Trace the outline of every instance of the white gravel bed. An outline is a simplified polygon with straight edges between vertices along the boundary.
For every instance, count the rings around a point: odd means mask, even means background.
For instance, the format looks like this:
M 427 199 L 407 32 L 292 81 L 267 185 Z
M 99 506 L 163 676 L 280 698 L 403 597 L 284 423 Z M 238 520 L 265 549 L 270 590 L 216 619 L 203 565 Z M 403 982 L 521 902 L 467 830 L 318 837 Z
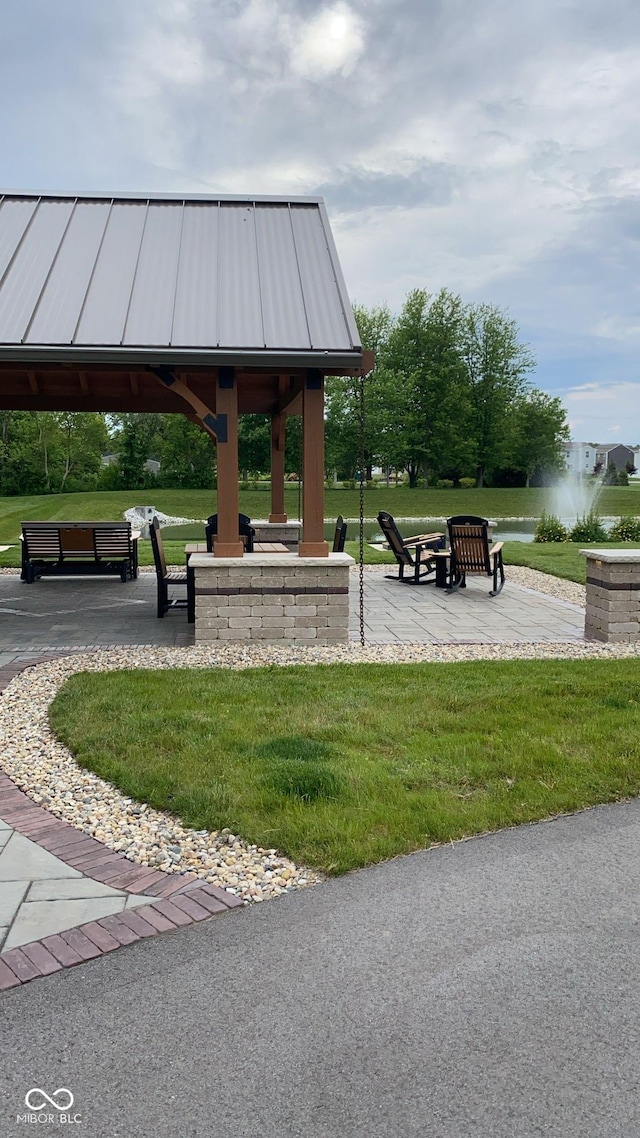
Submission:
M 319 881 L 323 876 L 280 855 L 276 850 L 259 848 L 226 831 L 191 831 L 170 814 L 133 801 L 93 773 L 79 767 L 68 750 L 53 736 L 48 723 L 48 707 L 58 690 L 72 673 L 130 668 L 222 667 L 238 669 L 274 665 L 376 662 L 385 663 L 525 659 L 604 659 L 640 656 L 640 645 L 604 645 L 582 642 L 448 645 L 420 644 L 300 648 L 272 646 L 245 646 L 125 649 L 74 655 L 34 666 L 17 676 L 0 696 L 0 765 L 27 795 L 76 828 L 86 832 L 135 863 L 178 873 L 192 872 L 207 881 L 223 887 L 248 902 L 258 902 Z

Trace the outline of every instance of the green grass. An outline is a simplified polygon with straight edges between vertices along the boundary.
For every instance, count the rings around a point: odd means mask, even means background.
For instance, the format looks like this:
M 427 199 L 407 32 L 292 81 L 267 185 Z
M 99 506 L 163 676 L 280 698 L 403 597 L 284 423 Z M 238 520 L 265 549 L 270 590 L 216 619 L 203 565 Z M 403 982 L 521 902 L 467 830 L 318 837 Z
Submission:
M 0 498 L 0 543 L 18 541 L 21 520 L 118 520 L 126 509 L 139 504 L 151 503 L 163 512 L 175 516 L 202 519 L 217 511 L 216 490 L 164 490 L 160 489 Z M 549 505 L 549 490 L 537 488 L 450 490 L 411 490 L 403 486 L 366 491 L 365 507 L 367 516 L 375 517 L 381 508 L 398 516 L 424 518 L 449 516 L 458 513 L 472 513 L 492 518 L 525 516 L 536 517 Z M 615 516 L 640 514 L 640 490 L 634 485 L 627 488 L 608 487 L 603 489 L 599 502 L 601 514 Z M 332 489 L 325 492 L 325 515 L 331 519 L 341 513 L 346 517 L 358 517 L 359 493 L 354 490 Z M 269 513 L 269 490 L 240 491 L 240 509 L 255 518 L 264 517 Z M 285 496 L 287 513 L 297 516 L 298 489 L 287 489 Z
M 51 708 L 51 725 L 83 765 L 109 780 L 128 795 L 172 812 L 193 828 L 229 828 L 246 839 L 334 874 L 419 848 L 639 794 L 640 790 L 640 673 L 634 660 L 605 661 L 537 661 L 396 665 L 341 665 L 250 670 L 138 671 L 74 675 L 61 690 Z
M 503 552 L 505 564 L 527 566 L 558 577 L 584 584 L 586 580 L 586 558 L 580 555 L 580 550 L 588 548 L 625 549 L 639 549 L 640 545 L 633 543 L 528 543 L 512 541 L 505 542 Z

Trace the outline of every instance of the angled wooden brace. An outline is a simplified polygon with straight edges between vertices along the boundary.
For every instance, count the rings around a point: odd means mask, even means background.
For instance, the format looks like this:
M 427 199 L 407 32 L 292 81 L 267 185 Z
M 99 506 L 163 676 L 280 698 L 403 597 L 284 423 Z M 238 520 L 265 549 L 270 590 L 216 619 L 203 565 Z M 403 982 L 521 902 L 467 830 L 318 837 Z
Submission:
M 226 414 L 215 415 L 200 398 L 193 393 L 185 382 L 177 378 L 169 367 L 151 367 L 150 371 L 158 377 L 160 381 L 191 405 L 199 421 L 204 428 L 216 442 L 227 443 L 227 433 L 228 427 Z M 220 369 L 221 373 L 226 369 Z

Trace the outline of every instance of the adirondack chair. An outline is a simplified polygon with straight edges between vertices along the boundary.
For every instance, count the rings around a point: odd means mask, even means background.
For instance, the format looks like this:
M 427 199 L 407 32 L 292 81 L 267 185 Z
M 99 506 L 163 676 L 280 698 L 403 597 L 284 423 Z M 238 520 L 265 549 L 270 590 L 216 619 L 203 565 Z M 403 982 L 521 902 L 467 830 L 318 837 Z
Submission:
M 239 535 L 245 547 L 245 552 L 252 553 L 253 549 L 255 534 L 255 530 L 250 523 L 250 517 L 239 512 L 238 521 Z M 214 514 L 207 519 L 205 533 L 208 552 L 212 552 L 214 537 L 217 536 L 218 528 L 218 515 Z
M 491 597 L 498 595 L 502 589 L 505 578 L 502 553 L 503 543 L 499 542 L 490 546 L 488 536 L 488 519 L 469 515 L 453 516 L 447 520 L 450 547 L 447 553 L 439 556 L 449 556 L 449 578 L 446 593 L 452 593 L 466 586 L 466 575 L 485 575 L 493 578 L 493 589 L 488 593 Z
M 337 519 L 334 535 L 332 552 L 337 553 L 344 552 L 347 530 L 347 525 L 341 514 Z
M 188 608 L 188 619 L 192 620 L 191 607 L 189 603 L 189 584 L 187 572 L 168 570 L 157 516 L 154 517 L 150 525 L 150 538 L 153 552 L 157 581 L 157 617 L 161 619 L 170 608 Z M 169 588 L 174 586 L 185 586 L 187 590 L 187 598 L 169 598 Z
M 402 537 L 392 516 L 387 511 L 380 511 L 377 519 L 388 544 L 398 563 L 398 576 L 388 575 L 392 579 L 409 584 L 421 584 L 432 583 L 428 579 L 436 570 L 435 551 L 444 545 L 444 534 L 437 532 L 419 535 L 406 539 Z M 405 576 L 405 571 L 409 571 L 410 575 Z

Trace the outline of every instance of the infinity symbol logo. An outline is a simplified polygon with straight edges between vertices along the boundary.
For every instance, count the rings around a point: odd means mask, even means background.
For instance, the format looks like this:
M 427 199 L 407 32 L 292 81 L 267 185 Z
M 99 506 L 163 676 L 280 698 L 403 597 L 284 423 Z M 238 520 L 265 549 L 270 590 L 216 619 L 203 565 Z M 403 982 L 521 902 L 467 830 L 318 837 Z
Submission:
M 55 1109 L 59 1111 L 66 1111 L 70 1109 L 74 1102 L 74 1097 L 71 1091 L 66 1088 L 61 1087 L 54 1091 L 52 1098 L 40 1088 L 33 1088 L 29 1090 L 25 1096 L 25 1104 L 30 1110 L 39 1111 L 48 1103 Z M 42 1096 L 43 1101 L 34 1103 L 31 1096 Z M 67 1096 L 61 1101 L 57 1100 L 57 1096 Z

